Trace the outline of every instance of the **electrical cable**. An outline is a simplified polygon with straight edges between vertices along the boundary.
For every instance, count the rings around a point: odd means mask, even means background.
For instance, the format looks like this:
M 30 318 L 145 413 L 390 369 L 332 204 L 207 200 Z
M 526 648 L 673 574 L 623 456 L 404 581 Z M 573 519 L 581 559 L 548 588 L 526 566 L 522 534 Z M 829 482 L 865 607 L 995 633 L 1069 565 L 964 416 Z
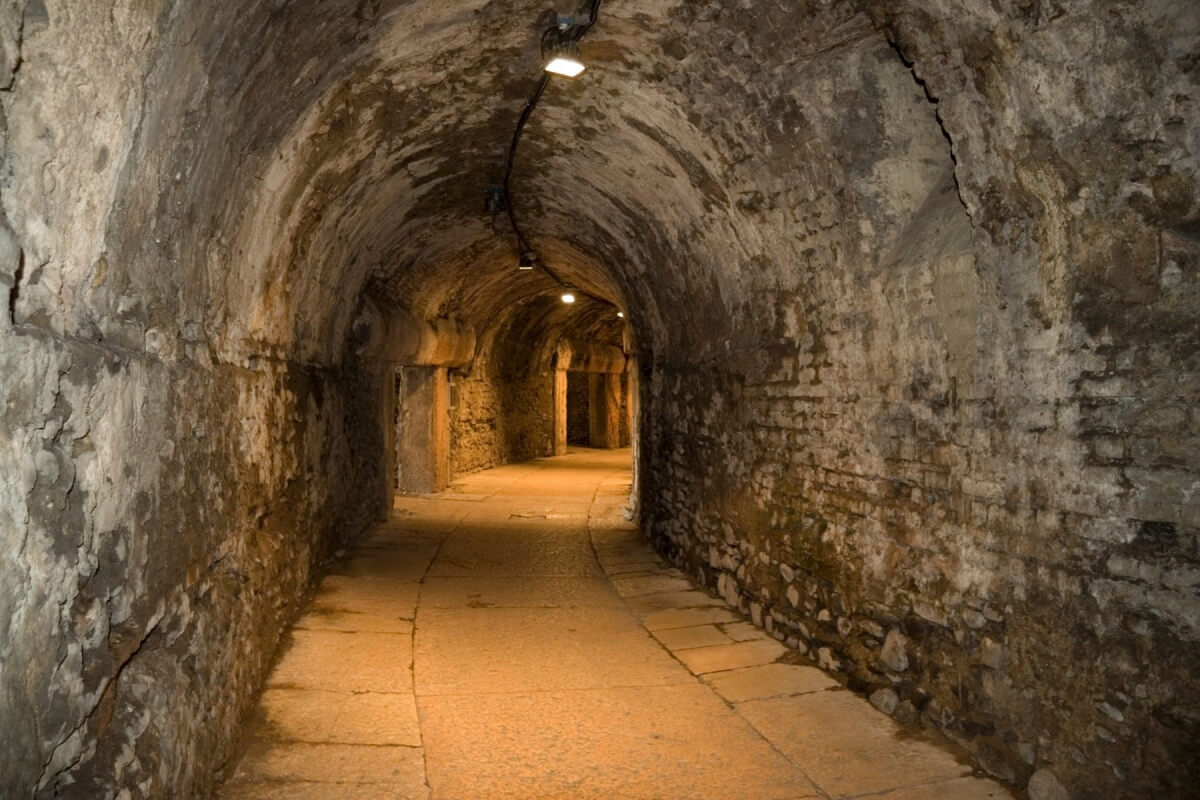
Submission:
M 573 28 L 574 33 L 573 37 L 573 41 L 578 42 L 582 37 L 595 23 L 598 17 L 602 0 L 593 0 L 587 16 L 587 22 L 581 24 Z
M 524 130 L 550 82 L 551 74 L 543 72 L 531 97 L 522 110 L 508 151 L 503 183 L 504 203 L 510 223 L 517 240 L 520 259 L 531 258 L 559 285 L 580 295 L 606 304 L 613 305 L 608 301 L 572 286 L 541 260 L 521 229 L 515 212 L 511 185 L 517 151 Z M 602 0 L 592 0 L 585 22 L 574 24 L 564 32 L 558 25 L 552 25 L 543 32 L 540 43 L 542 59 L 546 59 L 547 41 L 552 37 L 577 43 L 597 21 Z
M 524 130 L 533 112 L 549 84 L 550 78 L 549 73 L 543 73 L 532 96 L 525 106 L 519 118 L 515 132 L 509 148 L 503 184 L 507 213 L 514 232 L 517 237 L 520 253 L 522 257 L 532 249 L 519 226 L 514 209 L 513 196 L 511 189 L 511 183 L 517 149 Z

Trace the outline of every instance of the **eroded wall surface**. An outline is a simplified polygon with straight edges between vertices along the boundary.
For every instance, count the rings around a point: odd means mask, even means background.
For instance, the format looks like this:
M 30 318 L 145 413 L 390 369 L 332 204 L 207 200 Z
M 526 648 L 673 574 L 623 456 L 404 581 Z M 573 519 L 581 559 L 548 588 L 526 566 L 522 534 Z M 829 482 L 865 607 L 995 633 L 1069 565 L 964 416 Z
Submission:
M 991 8 L 945 3 L 872 5 L 870 23 L 817 13 L 829 32 L 791 55 L 788 84 L 806 91 L 760 101 L 769 111 L 746 119 L 737 94 L 717 101 L 711 84 L 752 75 L 745 92 L 766 92 L 759 57 L 774 39 L 765 27 L 733 38 L 749 55 L 668 74 L 667 83 L 717 104 L 697 109 L 713 141 L 738 141 L 746 160 L 711 172 L 744 240 L 756 236 L 756 256 L 739 264 L 716 257 L 727 243 L 684 221 L 667 220 L 706 244 L 722 303 L 700 317 L 719 337 L 682 323 L 685 346 L 662 347 L 643 391 L 647 424 L 642 495 L 647 528 L 660 546 L 763 626 L 867 694 L 886 712 L 938 728 L 965 745 L 983 770 L 1021 786 L 1038 770 L 1035 790 L 1064 786 L 1077 797 L 1188 796 L 1196 780 L 1200 687 L 1194 677 L 1200 646 L 1200 460 L 1197 196 L 1196 93 L 1194 7 L 1168 2 L 1113 9 L 1101 3 L 1037 3 Z M 722 34 L 717 12 L 686 11 L 693 40 Z M 801 155 L 823 145 L 828 158 Z
M 457 476 L 500 465 L 553 455 L 553 375 L 547 370 L 527 374 L 519 378 L 491 373 L 485 362 L 469 375 L 456 377 L 454 381 L 460 406 L 451 412 L 451 444 L 452 474 Z
M 211 281 L 240 271 L 232 221 L 244 216 L 236 173 L 254 158 L 278 158 L 262 143 L 237 159 L 238 128 L 203 99 L 219 71 L 196 54 L 218 45 L 156 3 L 4 3 L 3 116 L 3 209 L 0 213 L 0 716 L 0 795 L 7 797 L 206 797 L 272 658 L 281 633 L 304 599 L 316 566 L 378 514 L 379 430 L 372 424 L 377 377 L 358 369 L 344 334 L 283 313 L 271 322 L 252 274 L 234 292 L 251 312 L 233 324 Z M 270 232 L 258 231 L 256 242 L 270 251 Z

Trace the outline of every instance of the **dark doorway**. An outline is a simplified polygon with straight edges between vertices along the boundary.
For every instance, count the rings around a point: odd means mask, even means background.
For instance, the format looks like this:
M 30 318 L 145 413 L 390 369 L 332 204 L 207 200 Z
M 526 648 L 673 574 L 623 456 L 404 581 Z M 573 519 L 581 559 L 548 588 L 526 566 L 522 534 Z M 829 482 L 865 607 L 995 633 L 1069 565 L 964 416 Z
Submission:
M 590 400 L 589 375 L 585 373 L 569 372 L 567 376 L 568 383 L 567 390 L 567 441 L 570 446 L 590 446 Z

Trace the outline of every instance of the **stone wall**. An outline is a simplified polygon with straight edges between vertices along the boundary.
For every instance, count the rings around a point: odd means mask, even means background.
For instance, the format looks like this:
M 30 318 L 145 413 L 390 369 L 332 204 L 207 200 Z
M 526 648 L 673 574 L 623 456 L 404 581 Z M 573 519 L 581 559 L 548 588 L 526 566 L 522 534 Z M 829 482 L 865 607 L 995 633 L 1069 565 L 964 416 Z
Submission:
M 715 122 L 707 133 L 758 154 L 723 173 L 724 192 L 742 196 L 739 239 L 759 244 L 754 262 L 716 267 L 723 302 L 673 326 L 644 353 L 642 503 L 646 529 L 662 549 L 765 627 L 899 717 L 941 729 L 968 748 L 982 769 L 1037 794 L 1061 783 L 1076 797 L 1186 797 L 1197 780 L 1200 692 L 1193 676 L 1200 659 L 1200 462 L 1196 454 L 1200 292 L 1195 137 L 1177 126 L 1195 113 L 1196 83 L 1184 53 L 1199 28 L 1194 7 L 1165 2 L 1112 18 L 1085 3 L 1024 4 L 1025 10 L 967 12 L 948 1 L 920 10 L 905 4 L 874 4 L 871 17 L 883 34 L 831 37 L 838 45 L 797 66 L 799 84 L 835 93 L 788 104 L 764 98 L 758 124 L 787 121 L 804 148 L 833 143 L 828 160 L 808 159 L 805 179 L 787 186 L 766 173 L 787 174 L 792 144 L 755 145 L 746 116 L 708 106 L 708 120 L 741 119 L 737 131 Z M 691 228 L 690 265 L 727 253 L 727 242 Z M 790 238 L 777 237 L 779 217 L 791 213 Z M 693 57 L 687 80 L 711 74 Z M 703 13 L 695 12 L 690 30 L 703 37 Z M 1168 28 L 1179 38 L 1147 45 Z
M 291 229 L 236 232 L 254 201 L 256 165 L 279 158 L 262 131 L 218 90 L 255 52 L 209 36 L 193 15 L 209 12 L 153 3 L 61 4 L 32 0 L 0 8 L 3 193 L 0 220 L 0 590 L 0 795 L 7 798 L 206 797 L 268 667 L 281 633 L 299 607 L 322 560 L 378 515 L 381 497 L 380 378 L 358 366 L 346 336 L 358 286 L 348 286 L 348 302 L 293 314 L 292 302 L 314 287 L 298 256 L 279 256 Z M 296 268 L 273 294 L 248 262 L 261 256 Z
M 451 472 L 456 476 L 500 465 L 551 455 L 553 451 L 553 375 L 548 370 L 515 375 L 499 375 L 489 369 L 487 360 L 480 360 L 470 374 L 453 378 L 459 405 L 451 410 Z
M 377 506 L 362 494 L 378 461 L 370 434 L 359 433 L 355 410 L 341 393 L 357 378 L 340 370 L 271 362 L 252 370 L 180 359 L 171 363 L 151 355 L 55 336 L 34 324 L 5 325 L 0 356 L 4 416 L 0 473 L 5 476 L 0 514 L 5 558 L 0 572 L 0 659 L 5 665 L 1 682 L 0 784 L 10 796 L 101 797 L 121 787 L 138 786 L 143 797 L 206 791 L 271 660 L 275 644 L 305 596 L 315 566 L 368 522 Z

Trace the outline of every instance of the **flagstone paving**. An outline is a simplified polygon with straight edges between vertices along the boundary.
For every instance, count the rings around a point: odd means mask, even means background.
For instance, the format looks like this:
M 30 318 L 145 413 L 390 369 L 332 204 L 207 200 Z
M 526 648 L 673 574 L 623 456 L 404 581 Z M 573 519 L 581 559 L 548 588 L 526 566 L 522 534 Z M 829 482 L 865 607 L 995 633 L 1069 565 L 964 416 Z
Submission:
M 441 496 L 397 497 L 395 514 L 328 572 L 307 612 L 290 633 L 247 733 L 245 747 L 220 795 L 225 800 L 296 798 L 300 800 L 574 798 L 794 800 L 868 797 L 883 800 L 996 800 L 1013 796 L 997 783 L 979 778 L 944 745 L 904 729 L 814 666 L 796 664 L 794 654 L 660 559 L 622 514 L 630 486 L 629 451 L 579 450 L 565 456 L 490 470 L 459 480 Z

